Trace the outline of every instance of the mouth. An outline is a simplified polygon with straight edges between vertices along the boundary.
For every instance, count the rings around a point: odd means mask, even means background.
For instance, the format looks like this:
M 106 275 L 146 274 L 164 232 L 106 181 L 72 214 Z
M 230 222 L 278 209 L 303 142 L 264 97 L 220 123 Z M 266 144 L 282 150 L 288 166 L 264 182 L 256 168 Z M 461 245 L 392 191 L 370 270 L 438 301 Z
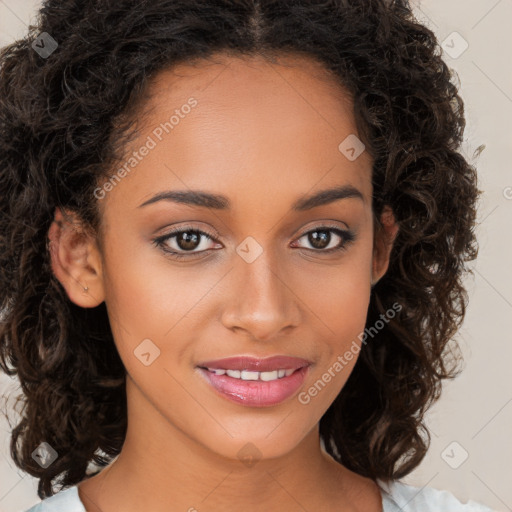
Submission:
M 305 359 L 286 356 L 276 356 L 265 359 L 244 356 L 201 362 L 197 367 L 203 377 L 214 389 L 221 396 L 233 402 L 247 406 L 256 407 L 263 407 L 277 405 L 295 394 L 302 385 L 312 363 Z
M 296 371 L 296 369 L 279 369 L 271 371 L 261 372 L 245 370 L 231 370 L 199 367 L 216 375 L 226 375 L 232 378 L 247 381 L 254 381 L 258 380 L 265 381 L 273 381 L 284 377 L 288 377 Z

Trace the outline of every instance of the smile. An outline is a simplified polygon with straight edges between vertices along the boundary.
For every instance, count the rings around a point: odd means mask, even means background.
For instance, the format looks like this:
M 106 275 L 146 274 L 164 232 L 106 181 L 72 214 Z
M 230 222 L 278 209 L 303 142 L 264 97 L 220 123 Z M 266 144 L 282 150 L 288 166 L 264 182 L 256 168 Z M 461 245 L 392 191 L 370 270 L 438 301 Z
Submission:
M 310 367 L 305 366 L 297 369 L 282 369 L 269 372 L 260 372 L 233 370 L 197 368 L 202 377 L 218 396 L 241 405 L 249 407 L 268 407 L 277 405 L 297 394 L 304 383 Z M 284 370 L 284 376 L 280 376 Z
M 262 372 L 245 370 L 233 370 L 210 368 L 205 368 L 210 372 L 218 376 L 221 375 L 226 375 L 232 378 L 247 381 L 255 381 L 259 380 L 269 382 L 289 376 L 297 370 L 295 369 L 278 369 L 278 370 Z

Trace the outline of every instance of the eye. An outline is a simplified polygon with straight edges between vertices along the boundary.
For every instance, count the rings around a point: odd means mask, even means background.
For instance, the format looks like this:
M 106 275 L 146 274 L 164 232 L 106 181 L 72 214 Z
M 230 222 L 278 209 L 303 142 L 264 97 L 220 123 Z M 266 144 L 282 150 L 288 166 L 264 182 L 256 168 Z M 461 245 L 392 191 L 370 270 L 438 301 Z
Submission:
M 173 230 L 169 233 L 153 240 L 153 243 L 174 258 L 178 259 L 191 256 L 196 254 L 205 252 L 209 250 L 208 243 L 215 240 L 214 235 L 205 231 L 190 227 L 182 227 Z
M 186 226 L 174 229 L 170 232 L 154 239 L 153 243 L 174 259 L 189 258 L 193 257 L 198 254 L 207 252 L 213 248 L 208 246 L 216 239 L 214 234 L 195 228 Z M 320 226 L 307 232 L 297 240 L 305 239 L 305 242 L 310 244 L 312 248 L 305 248 L 311 251 L 329 254 L 341 250 L 346 250 L 347 246 L 355 240 L 355 236 L 351 231 L 343 230 L 336 226 Z
M 346 250 L 348 245 L 355 240 L 355 236 L 351 231 L 343 230 L 338 227 L 332 226 L 320 226 L 312 230 L 308 231 L 297 240 L 305 239 L 306 243 L 310 244 L 312 247 L 311 251 L 326 253 L 330 253 L 342 250 Z M 334 236 L 330 234 L 334 232 Z

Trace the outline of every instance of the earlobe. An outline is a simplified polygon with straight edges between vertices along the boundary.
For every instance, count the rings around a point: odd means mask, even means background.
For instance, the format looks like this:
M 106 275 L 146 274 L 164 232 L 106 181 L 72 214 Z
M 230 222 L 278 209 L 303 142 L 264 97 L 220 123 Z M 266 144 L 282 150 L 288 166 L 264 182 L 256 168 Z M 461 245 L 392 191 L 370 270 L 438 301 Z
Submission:
M 61 210 L 57 207 L 55 211 L 55 216 L 48 232 L 48 248 L 51 261 L 51 267 L 54 274 L 66 291 L 70 300 L 79 306 L 86 308 L 96 307 L 104 301 L 104 292 L 102 274 L 101 258 L 95 242 L 88 233 L 83 230 L 80 223 L 74 215 L 68 212 L 64 216 Z
M 389 266 L 390 256 L 399 228 L 390 206 L 386 205 L 383 209 L 380 219 L 380 224 L 376 230 L 374 236 L 374 246 L 372 262 L 372 268 L 371 285 L 374 286 L 385 274 Z

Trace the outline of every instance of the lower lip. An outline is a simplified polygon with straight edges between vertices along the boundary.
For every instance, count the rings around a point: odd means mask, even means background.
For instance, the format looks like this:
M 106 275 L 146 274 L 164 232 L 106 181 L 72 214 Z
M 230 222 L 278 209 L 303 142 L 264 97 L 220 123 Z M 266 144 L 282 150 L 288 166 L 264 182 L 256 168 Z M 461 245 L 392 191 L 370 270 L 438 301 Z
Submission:
M 239 379 L 232 378 L 226 375 L 217 375 L 202 368 L 199 369 L 216 391 L 217 391 L 224 397 L 239 404 L 252 407 L 263 407 L 277 405 L 295 394 L 304 383 L 309 367 L 305 366 L 295 371 L 292 375 L 271 381 L 246 381 Z

